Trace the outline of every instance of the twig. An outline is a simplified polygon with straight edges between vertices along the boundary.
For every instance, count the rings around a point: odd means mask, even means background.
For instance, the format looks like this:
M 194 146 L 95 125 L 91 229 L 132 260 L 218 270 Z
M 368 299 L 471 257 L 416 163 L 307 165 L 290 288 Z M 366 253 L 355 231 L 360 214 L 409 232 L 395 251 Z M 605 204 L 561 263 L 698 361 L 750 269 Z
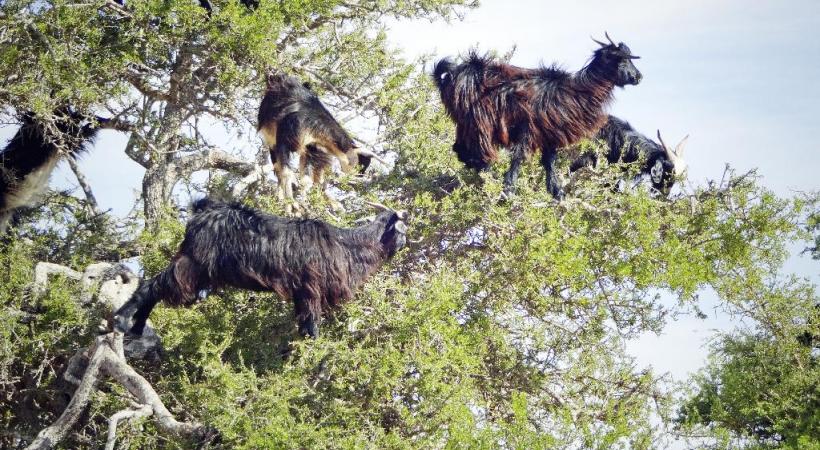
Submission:
M 79 166 L 74 158 L 67 158 L 69 165 L 85 195 L 90 210 L 89 212 L 95 216 L 99 216 L 102 214 L 99 209 L 98 203 L 94 195 L 88 180 L 80 170 Z
M 109 427 L 105 450 L 113 450 L 116 438 L 116 431 L 119 420 L 132 420 L 138 418 L 150 416 L 153 412 L 152 408 L 148 405 L 137 405 L 130 409 L 123 410 L 113 415 L 109 418 Z

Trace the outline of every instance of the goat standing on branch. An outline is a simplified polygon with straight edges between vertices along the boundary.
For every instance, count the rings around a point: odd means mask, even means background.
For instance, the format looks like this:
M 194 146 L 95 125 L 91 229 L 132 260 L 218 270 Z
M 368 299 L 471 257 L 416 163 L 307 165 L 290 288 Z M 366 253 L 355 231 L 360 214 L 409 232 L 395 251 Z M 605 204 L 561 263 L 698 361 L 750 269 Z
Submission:
M 664 196 L 668 195 L 676 179 L 684 177 L 687 169 L 687 164 L 683 157 L 683 152 L 688 136 L 684 137 L 673 149 L 669 148 L 662 139 L 659 130 L 657 134 L 659 143 L 636 131 L 629 123 L 614 116 L 608 116 L 608 120 L 594 138 L 604 142 L 607 149 L 606 158 L 609 163 L 634 163 L 640 161 L 644 162 L 639 176 L 648 175 L 653 187 Z M 573 162 L 570 167 L 570 173 L 584 167 L 597 165 L 597 156 L 589 151 Z
M 81 115 L 66 108 L 55 111 L 52 123 L 36 118 L 32 112 L 23 114 L 21 126 L 0 155 L 0 236 L 4 233 L 16 210 L 21 207 L 32 206 L 47 186 L 52 172 L 63 156 L 74 158 L 86 150 L 88 144 L 92 143 L 99 129 L 98 125 L 92 122 L 81 125 L 84 119 Z M 95 118 L 98 123 L 108 122 L 107 119 Z
M 307 83 L 302 83 L 295 77 L 282 74 L 270 74 L 267 79 L 267 90 L 259 108 L 257 128 L 271 152 L 271 158 L 279 185 L 279 199 L 288 202 L 289 213 L 293 199 L 293 185 L 297 184 L 295 172 L 301 173 L 303 189 L 307 193 L 315 182 L 325 188 L 324 176 L 334 157 L 338 160 L 343 171 L 348 173 L 358 163 L 363 174 L 373 158 L 380 159 L 372 152 L 360 148 L 325 107 Z M 295 154 L 299 156 L 298 170 L 290 166 L 291 157 Z M 306 173 L 309 167 L 312 173 Z
M 577 73 L 572 74 L 555 67 L 528 69 L 501 63 L 491 57 L 470 52 L 465 61 L 457 65 L 448 59 L 441 60 L 435 66 L 433 76 L 448 114 L 456 125 L 456 140 L 452 148 L 464 164 L 473 169 L 483 170 L 498 159 L 497 147 L 507 147 L 512 154 L 511 166 L 504 177 L 504 195 L 512 195 L 522 162 L 540 148 L 542 164 L 546 172 L 547 189 L 557 200 L 563 196 L 554 168 L 557 151 L 595 133 L 606 120 L 605 109 L 612 99 L 614 87 L 638 84 L 643 77 L 631 61 L 637 58 L 624 43 L 616 44 L 607 36 L 608 44 L 596 41 L 602 47 L 595 51 L 591 61 Z
M 203 199 L 193 205 L 194 215 L 187 224 L 185 237 L 176 256 L 168 267 L 141 286 L 129 300 L 115 314 L 114 325 L 119 331 L 141 334 L 151 310 L 159 300 L 164 299 L 171 305 L 189 305 L 195 302 L 200 291 L 228 286 L 257 291 L 271 291 L 294 302 L 299 333 L 317 337 L 321 313 L 350 299 L 358 288 L 405 244 L 407 227 L 405 223 L 406 213 L 385 209 L 370 223 L 351 229 L 341 229 L 318 220 L 281 218 L 235 204 L 231 205 Z

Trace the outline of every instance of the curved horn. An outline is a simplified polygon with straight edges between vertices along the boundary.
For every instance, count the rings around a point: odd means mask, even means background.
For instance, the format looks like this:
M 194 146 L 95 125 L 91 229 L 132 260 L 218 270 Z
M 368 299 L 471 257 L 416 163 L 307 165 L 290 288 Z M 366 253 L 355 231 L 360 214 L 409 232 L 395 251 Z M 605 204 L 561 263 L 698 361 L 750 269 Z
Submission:
M 374 202 L 372 202 L 365 200 L 364 203 L 370 206 L 381 210 L 388 211 L 394 211 L 393 209 L 386 206 L 380 203 Z
M 357 225 L 363 223 L 368 223 L 373 221 L 377 217 L 374 215 L 370 215 L 357 219 L 352 222 Z
M 380 163 L 386 166 L 387 165 L 386 161 L 373 152 L 369 150 L 358 148 L 354 150 L 356 154 L 372 158 L 376 160 Z
M 661 136 L 660 130 L 657 130 L 657 135 L 659 142 L 667 156 L 670 160 L 674 161 L 678 158 L 677 157 L 667 146 L 663 140 Z
M 605 36 L 611 45 L 616 46 L 618 45 L 609 37 L 608 32 L 605 31 Z
M 599 41 L 593 37 L 590 38 L 596 43 L 602 47 L 606 47 L 609 45 L 604 43 L 600 41 Z
M 684 149 L 690 135 L 686 135 L 676 146 L 674 150 L 674 152 L 678 158 L 682 158 L 683 157 Z

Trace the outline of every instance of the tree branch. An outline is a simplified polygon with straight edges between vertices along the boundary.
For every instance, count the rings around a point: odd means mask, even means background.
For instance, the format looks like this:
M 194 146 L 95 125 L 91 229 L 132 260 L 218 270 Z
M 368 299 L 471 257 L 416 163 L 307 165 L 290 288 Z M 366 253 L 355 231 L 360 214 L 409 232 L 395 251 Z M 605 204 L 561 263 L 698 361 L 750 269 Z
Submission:
M 75 159 L 70 157 L 67 159 L 69 165 L 85 195 L 91 213 L 95 216 L 99 216 L 102 214 L 99 208 L 98 203 L 94 195 L 88 180 L 81 171 Z
M 100 336 L 92 347 L 90 361 L 79 385 L 65 411 L 53 424 L 40 431 L 35 439 L 25 450 L 50 449 L 63 440 L 86 407 L 94 390 L 98 375 L 106 355 L 100 349 L 99 345 L 106 336 Z
M 252 163 L 229 154 L 229 153 L 216 149 L 211 149 L 204 152 L 183 157 L 173 162 L 174 176 L 175 176 L 174 183 L 181 178 L 190 176 L 193 173 L 200 170 L 211 169 L 223 170 L 244 177 L 253 173 L 256 169 L 256 165 Z
M 32 286 L 32 290 L 35 295 L 39 295 L 40 293 L 44 292 L 48 283 L 48 275 L 61 274 L 71 279 L 80 280 L 83 275 L 79 272 L 64 266 L 57 264 L 45 262 L 38 262 L 34 270 L 34 281 Z
M 158 90 L 150 86 L 147 81 L 142 78 L 138 75 L 132 72 L 126 72 L 124 75 L 125 80 L 127 81 L 142 94 L 155 100 L 166 101 L 170 101 L 171 97 L 168 93 Z
M 134 408 L 124 410 L 114 414 L 109 419 L 109 428 L 105 450 L 113 450 L 116 438 L 116 431 L 119 420 L 128 420 L 150 416 L 153 412 L 152 408 L 148 405 L 135 405 Z
M 74 425 L 89 402 L 100 374 L 108 375 L 124 386 L 145 408 L 149 408 L 155 419 L 158 427 L 165 432 L 179 437 L 190 438 L 200 441 L 214 436 L 214 431 L 198 423 L 189 423 L 177 421 L 166 407 L 159 396 L 149 382 L 135 371 L 125 360 L 123 348 L 123 333 L 111 332 L 97 338 L 90 348 L 85 352 L 90 358 L 88 366 L 68 406 L 61 416 L 51 425 L 40 431 L 35 439 L 25 450 L 51 449 L 63 439 Z M 116 425 L 116 415 L 112 418 L 114 428 Z M 111 433 L 109 429 L 109 444 L 111 440 Z

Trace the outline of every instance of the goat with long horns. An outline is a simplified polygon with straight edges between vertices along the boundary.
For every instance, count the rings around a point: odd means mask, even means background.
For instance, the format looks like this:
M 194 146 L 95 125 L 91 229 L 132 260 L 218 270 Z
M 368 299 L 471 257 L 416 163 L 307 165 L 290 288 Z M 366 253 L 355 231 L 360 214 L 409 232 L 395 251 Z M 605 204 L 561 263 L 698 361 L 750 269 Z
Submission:
M 603 142 L 607 149 L 606 158 L 609 163 L 635 163 L 639 161 L 644 161 L 639 177 L 648 175 L 653 188 L 665 196 L 668 195 L 676 180 L 684 177 L 687 169 L 687 164 L 683 157 L 684 151 L 688 136 L 684 137 L 674 148 L 667 146 L 661 137 L 660 131 L 657 132 L 657 142 L 638 132 L 628 122 L 613 116 L 609 116 L 606 123 L 598 132 L 594 138 Z M 587 152 L 573 162 L 570 167 L 571 172 L 587 167 L 597 165 L 597 155 L 592 152 Z

